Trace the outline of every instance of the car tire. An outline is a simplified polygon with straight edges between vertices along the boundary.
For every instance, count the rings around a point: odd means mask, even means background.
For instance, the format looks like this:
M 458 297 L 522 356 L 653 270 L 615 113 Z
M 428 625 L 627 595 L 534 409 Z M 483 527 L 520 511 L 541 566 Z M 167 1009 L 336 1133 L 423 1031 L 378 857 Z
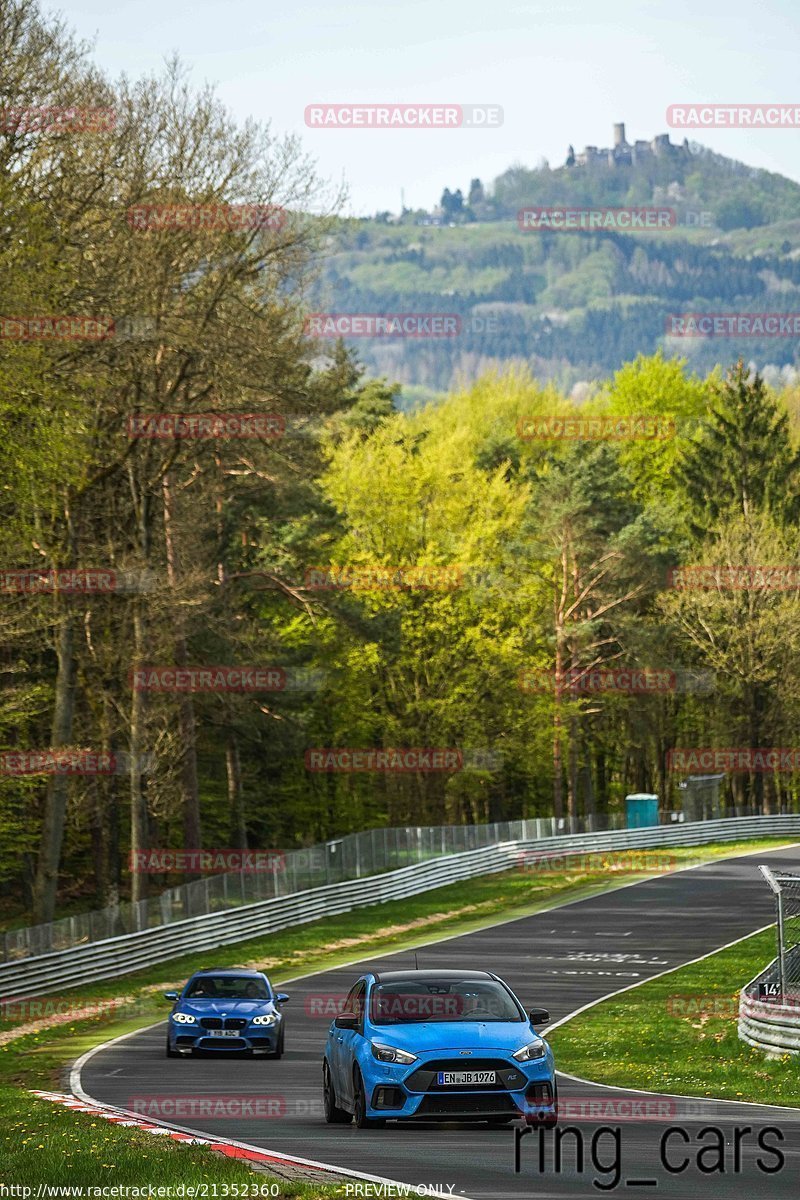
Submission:
M 179 1053 L 171 1048 L 169 1040 L 169 1037 L 167 1037 L 166 1044 L 165 1056 L 168 1058 L 177 1058 L 182 1056 Z
M 367 1103 L 363 1080 L 360 1072 L 357 1068 L 354 1072 L 354 1118 L 356 1126 L 360 1129 L 377 1129 L 385 1126 L 385 1120 L 370 1118 L 366 1115 Z
M 352 1120 L 352 1115 L 339 1107 L 336 1103 L 335 1092 L 327 1061 L 323 1059 L 323 1104 L 326 1123 L 333 1124 L 350 1124 Z
M 274 1060 L 278 1060 L 281 1059 L 284 1052 L 285 1038 L 283 1027 L 281 1027 L 276 1048 L 275 1050 L 268 1053 L 267 1057 Z

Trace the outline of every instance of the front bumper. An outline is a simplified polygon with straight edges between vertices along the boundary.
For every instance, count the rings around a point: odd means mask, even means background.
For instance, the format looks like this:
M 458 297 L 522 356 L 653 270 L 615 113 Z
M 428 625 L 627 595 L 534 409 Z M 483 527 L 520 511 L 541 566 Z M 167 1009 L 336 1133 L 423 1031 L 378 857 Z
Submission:
M 236 1036 L 216 1036 L 214 1030 L 192 1025 L 181 1024 L 169 1019 L 169 1036 L 171 1047 L 178 1052 L 189 1053 L 195 1051 L 257 1053 L 270 1053 L 276 1050 L 280 1035 L 281 1022 L 271 1026 L 254 1026 L 250 1023 L 240 1030 L 236 1030 Z
M 448 1058 L 441 1051 L 424 1053 L 410 1066 L 382 1063 L 373 1059 L 363 1070 L 368 1103 L 367 1115 L 371 1118 L 406 1120 L 475 1120 L 524 1118 L 531 1123 L 549 1123 L 556 1116 L 554 1071 L 551 1057 L 528 1063 L 518 1063 L 506 1052 L 497 1052 L 469 1061 Z M 494 1070 L 496 1084 L 465 1086 L 439 1085 L 438 1080 L 439 1071 L 466 1070 Z

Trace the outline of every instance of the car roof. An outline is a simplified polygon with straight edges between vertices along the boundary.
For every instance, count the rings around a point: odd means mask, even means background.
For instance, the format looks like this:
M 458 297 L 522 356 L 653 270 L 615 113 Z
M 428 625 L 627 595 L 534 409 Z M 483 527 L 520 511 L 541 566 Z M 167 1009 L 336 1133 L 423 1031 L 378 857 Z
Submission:
M 462 970 L 428 968 L 430 969 L 418 969 L 372 972 L 375 982 L 412 982 L 416 979 L 420 980 L 436 978 L 443 981 L 454 980 L 492 980 L 496 978 L 492 973 L 486 971 L 470 970 Z
M 239 977 L 248 976 L 256 978 L 262 977 L 265 973 L 249 969 L 225 968 L 202 968 L 192 974 L 191 978 L 207 975 Z

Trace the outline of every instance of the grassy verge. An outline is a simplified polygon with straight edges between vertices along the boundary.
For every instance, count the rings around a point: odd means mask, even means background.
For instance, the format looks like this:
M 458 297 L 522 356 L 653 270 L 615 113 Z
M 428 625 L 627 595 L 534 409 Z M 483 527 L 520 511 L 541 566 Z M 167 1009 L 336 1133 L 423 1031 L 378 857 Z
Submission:
M 37 1185 L 167 1187 L 213 1183 L 251 1187 L 267 1177 L 254 1174 L 246 1164 L 213 1153 L 204 1147 L 184 1145 L 139 1130 L 111 1125 L 103 1119 L 70 1110 L 28 1094 L 27 1087 L 64 1091 L 61 1078 L 67 1064 L 107 1037 L 95 1022 L 85 1022 L 53 1031 L 26 1035 L 0 1049 L 0 1180 L 36 1189 Z M 335 1195 L 334 1189 L 281 1183 L 279 1196 L 316 1200 Z M 114 1035 L 128 1031 L 121 1024 L 114 1029 Z M 136 1029 L 140 1022 L 132 1021 L 129 1028 Z
M 553 1032 L 551 1039 L 559 1068 L 588 1080 L 614 1085 L 696 1097 L 708 1097 L 792 1106 L 800 1106 L 800 1061 L 789 1054 L 773 1059 L 737 1039 L 738 990 L 775 957 L 775 929 L 768 929 L 703 959 L 599 1004 Z
M 47 1028 L 45 1018 L 36 1030 L 27 1033 L 21 1012 L 11 1017 L 16 1029 L 6 1021 L 0 1053 L 0 1150 L 4 1178 L 20 1184 L 57 1183 L 173 1186 L 198 1182 L 252 1183 L 261 1179 L 242 1164 L 213 1155 L 203 1147 L 182 1146 L 152 1135 L 112 1126 L 87 1114 L 75 1113 L 28 1095 L 26 1088 L 62 1090 L 65 1066 L 93 1046 L 167 1015 L 161 991 L 184 980 L 199 965 L 196 957 L 183 957 L 116 980 L 76 988 L 63 992 L 75 1005 L 110 1002 L 106 1013 Z M 543 871 L 519 870 L 457 883 L 402 901 L 361 909 L 214 951 L 213 965 L 255 965 L 268 970 L 276 985 L 300 974 L 323 970 L 372 953 L 397 950 L 540 911 L 548 906 L 589 896 L 643 877 L 625 868 L 625 857 L 611 854 L 561 870 Z M 647 852 L 648 864 L 653 867 L 690 864 L 784 843 L 780 838 L 753 842 Z M 280 1195 L 312 1198 L 342 1194 L 341 1189 L 280 1183 Z

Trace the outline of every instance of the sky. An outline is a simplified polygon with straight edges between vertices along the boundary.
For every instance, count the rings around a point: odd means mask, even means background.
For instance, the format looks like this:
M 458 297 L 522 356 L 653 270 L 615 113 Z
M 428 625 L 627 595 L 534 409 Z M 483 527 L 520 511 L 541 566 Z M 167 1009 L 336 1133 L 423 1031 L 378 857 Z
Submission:
M 667 106 L 684 103 L 800 103 L 798 68 L 799 0 L 702 0 L 608 0 L 593 4 L 571 0 L 351 0 L 224 0 L 112 0 L 73 0 L 59 9 L 77 34 L 93 42 L 93 59 L 111 75 L 158 72 L 166 57 L 177 51 L 198 86 L 209 81 L 235 116 L 269 121 L 275 134 L 297 134 L 323 179 L 348 189 L 343 215 L 368 215 L 402 206 L 432 208 L 445 188 L 467 190 L 473 176 L 487 183 L 512 165 L 563 164 L 568 144 L 610 146 L 613 122 L 625 121 L 628 141 L 668 131 L 679 142 L 684 133 L 667 128 Z M 311 104 L 423 103 L 501 105 L 503 124 L 481 129 L 312 129 L 305 124 L 305 108 Z M 800 181 L 800 128 L 718 129 L 692 132 L 689 136 L 723 154 Z

